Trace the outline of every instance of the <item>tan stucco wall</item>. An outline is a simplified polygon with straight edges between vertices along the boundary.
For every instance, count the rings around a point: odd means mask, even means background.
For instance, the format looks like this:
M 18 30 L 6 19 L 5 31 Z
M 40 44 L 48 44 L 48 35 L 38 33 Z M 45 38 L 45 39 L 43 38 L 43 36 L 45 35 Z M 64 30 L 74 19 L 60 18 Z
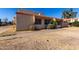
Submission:
M 29 26 L 32 26 L 34 21 L 34 17 L 32 15 L 28 15 L 18 14 L 16 16 L 16 30 L 27 30 L 31 27 Z

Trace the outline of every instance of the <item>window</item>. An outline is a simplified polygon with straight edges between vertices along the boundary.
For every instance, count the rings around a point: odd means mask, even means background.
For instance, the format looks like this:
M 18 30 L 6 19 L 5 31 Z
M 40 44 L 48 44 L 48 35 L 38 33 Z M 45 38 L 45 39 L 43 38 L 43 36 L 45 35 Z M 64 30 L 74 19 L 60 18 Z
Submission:
M 45 24 L 48 25 L 50 22 L 50 20 L 45 20 Z
M 41 19 L 35 19 L 35 24 L 41 24 Z

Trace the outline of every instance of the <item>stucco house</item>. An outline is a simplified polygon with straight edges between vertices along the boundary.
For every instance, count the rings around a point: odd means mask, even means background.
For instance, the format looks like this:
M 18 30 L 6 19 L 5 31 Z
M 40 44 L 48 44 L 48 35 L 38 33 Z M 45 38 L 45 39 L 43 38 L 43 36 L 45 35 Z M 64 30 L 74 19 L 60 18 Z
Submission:
M 20 10 L 22 11 L 17 11 L 16 14 L 16 30 L 25 30 L 34 29 L 32 28 L 37 29 L 45 29 L 52 19 L 53 20 L 57 20 L 59 23 L 60 26 L 60 22 L 62 26 L 63 24 L 63 19 L 60 19 L 46 16 L 40 13 L 35 13 L 32 11 L 28 11 Z

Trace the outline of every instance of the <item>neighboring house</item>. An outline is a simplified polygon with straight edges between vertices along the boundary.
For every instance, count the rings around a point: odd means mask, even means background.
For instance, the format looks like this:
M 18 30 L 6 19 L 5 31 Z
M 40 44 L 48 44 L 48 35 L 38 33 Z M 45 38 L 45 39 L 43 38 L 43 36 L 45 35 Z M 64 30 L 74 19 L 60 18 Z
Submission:
M 50 22 L 50 21 L 55 19 L 56 20 L 59 22 L 59 26 L 61 24 L 63 24 L 63 19 L 59 19 L 45 16 L 39 13 L 35 13 L 31 11 L 17 11 L 16 14 L 16 30 L 25 30 L 34 29 L 32 28 L 37 29 L 43 29 L 47 27 L 47 26 Z
M 79 21 L 79 19 L 77 18 L 67 18 L 69 19 L 65 18 L 63 20 L 68 22 L 71 23 L 75 21 L 75 20 Z

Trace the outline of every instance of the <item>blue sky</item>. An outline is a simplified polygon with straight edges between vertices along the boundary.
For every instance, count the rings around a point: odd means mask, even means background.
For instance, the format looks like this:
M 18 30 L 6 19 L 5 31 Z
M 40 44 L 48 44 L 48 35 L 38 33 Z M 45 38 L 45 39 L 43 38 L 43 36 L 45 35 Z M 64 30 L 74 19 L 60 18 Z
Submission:
M 67 8 L 27 8 L 24 10 L 29 10 L 37 12 L 42 12 L 44 15 L 52 17 L 61 18 L 62 12 L 63 11 L 66 9 L 69 9 Z M 13 16 L 17 15 L 16 14 L 16 10 L 17 12 L 18 8 L 0 8 L 0 18 L 2 19 L 7 17 L 9 21 L 12 20 Z M 73 8 L 73 10 L 78 12 L 77 17 L 78 19 L 79 15 L 79 9 L 77 8 Z

